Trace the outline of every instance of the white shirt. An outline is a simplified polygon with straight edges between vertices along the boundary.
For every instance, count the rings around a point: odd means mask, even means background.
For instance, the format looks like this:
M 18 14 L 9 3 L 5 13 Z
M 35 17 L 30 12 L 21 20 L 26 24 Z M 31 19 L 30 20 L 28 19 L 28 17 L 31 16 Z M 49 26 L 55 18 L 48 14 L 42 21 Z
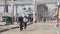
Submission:
M 26 18 L 24 18 L 23 21 L 26 22 L 29 20 Z

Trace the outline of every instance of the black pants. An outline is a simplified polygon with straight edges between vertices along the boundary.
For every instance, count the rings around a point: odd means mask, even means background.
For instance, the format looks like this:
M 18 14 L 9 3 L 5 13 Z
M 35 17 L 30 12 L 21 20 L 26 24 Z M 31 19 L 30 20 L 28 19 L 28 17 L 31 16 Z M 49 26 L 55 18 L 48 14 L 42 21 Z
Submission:
M 37 23 L 37 21 L 34 22 Z
M 24 30 L 23 29 L 23 23 L 21 23 L 19 24 L 20 28 L 20 31 Z
M 24 27 L 26 30 L 27 26 L 27 23 L 28 22 L 24 23 Z

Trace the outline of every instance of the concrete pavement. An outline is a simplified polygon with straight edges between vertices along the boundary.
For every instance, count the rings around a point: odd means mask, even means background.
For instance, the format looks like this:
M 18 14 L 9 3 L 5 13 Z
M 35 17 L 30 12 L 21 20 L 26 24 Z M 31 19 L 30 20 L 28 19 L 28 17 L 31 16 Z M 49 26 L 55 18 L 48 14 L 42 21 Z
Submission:
M 10 30 L 2 33 L 0 34 L 10 34 L 8 33 L 13 34 L 57 34 L 56 30 L 54 26 L 56 24 L 52 23 L 37 23 L 35 24 L 29 25 L 27 28 L 27 30 L 19 31 L 19 28 Z M 59 30 L 60 30 L 60 29 L 59 28 Z
M 11 25 L 3 25 L 6 23 L 0 23 L 0 33 L 11 29 L 19 28 L 19 23 L 18 25 L 15 21 L 15 23 Z M 28 23 L 28 25 L 32 24 L 33 23 Z
M 17 28 L 19 26 L 17 25 L 7 25 L 3 26 L 0 26 L 0 33 L 8 30 L 13 28 Z

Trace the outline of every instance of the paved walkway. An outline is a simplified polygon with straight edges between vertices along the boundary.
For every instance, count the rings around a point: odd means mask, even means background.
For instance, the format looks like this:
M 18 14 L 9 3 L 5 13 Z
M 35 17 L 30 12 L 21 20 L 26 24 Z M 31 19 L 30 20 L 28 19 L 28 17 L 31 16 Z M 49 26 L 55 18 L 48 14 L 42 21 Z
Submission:
M 19 27 L 19 24 L 16 23 L 11 25 L 3 25 L 6 23 L 0 23 L 0 33 L 10 29 L 14 29 Z M 33 23 L 28 23 L 28 25 L 32 24 Z
M 0 26 L 0 33 L 5 31 L 6 30 L 7 30 L 18 27 L 18 25 L 7 25 L 3 26 Z
M 0 34 L 10 34 L 8 33 L 13 34 L 57 34 L 56 30 L 54 26 L 56 24 L 52 23 L 37 23 L 35 24 L 29 25 L 27 28 L 27 30 L 19 31 L 19 28 L 10 30 L 2 33 Z

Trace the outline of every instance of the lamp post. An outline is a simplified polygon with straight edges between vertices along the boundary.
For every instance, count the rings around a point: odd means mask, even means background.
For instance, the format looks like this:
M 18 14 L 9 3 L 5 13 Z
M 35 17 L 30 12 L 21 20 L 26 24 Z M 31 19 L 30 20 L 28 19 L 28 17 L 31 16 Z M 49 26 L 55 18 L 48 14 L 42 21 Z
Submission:
M 5 0 L 4 12 L 8 12 L 8 9 L 7 0 Z
M 5 10 L 6 8 L 6 0 L 5 0 L 4 11 L 5 12 L 7 11 Z
M 35 14 L 36 4 L 36 0 L 34 0 L 33 5 L 33 23 L 36 23 L 34 22 Z
M 11 5 L 12 9 L 11 14 L 12 18 L 12 22 L 14 22 L 14 9 L 13 0 L 11 0 Z

